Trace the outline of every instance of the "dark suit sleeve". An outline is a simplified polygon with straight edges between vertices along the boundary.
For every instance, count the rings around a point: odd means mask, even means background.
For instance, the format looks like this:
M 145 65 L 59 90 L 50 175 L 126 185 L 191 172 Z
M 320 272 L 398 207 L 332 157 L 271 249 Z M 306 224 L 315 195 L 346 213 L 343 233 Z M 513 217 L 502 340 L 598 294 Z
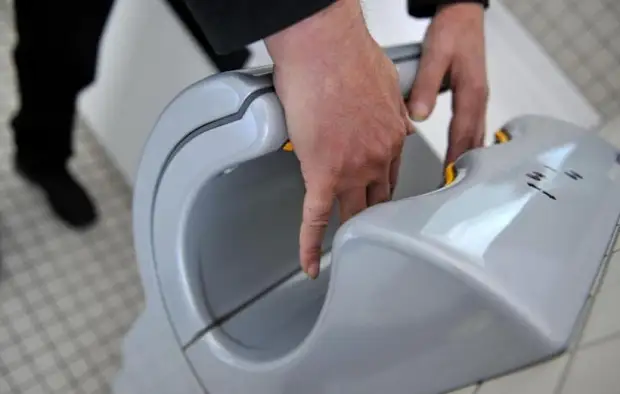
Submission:
M 184 0 L 207 38 L 217 53 L 224 54 L 240 49 L 249 44 L 264 38 L 288 27 L 310 16 L 332 4 L 338 0 Z M 409 0 L 409 13 L 415 17 L 428 17 L 434 14 L 438 5 L 467 1 L 488 4 L 488 0 Z
M 278 32 L 310 16 L 334 3 L 337 0 L 185 0 L 189 8 L 211 44 L 218 53 L 225 54 L 233 51 Z
M 486 9 L 489 5 L 489 0 L 408 0 L 408 10 L 410 15 L 414 17 L 421 18 L 433 17 L 436 12 L 438 6 L 450 4 L 468 2 L 473 3 L 477 3 L 482 4 Z

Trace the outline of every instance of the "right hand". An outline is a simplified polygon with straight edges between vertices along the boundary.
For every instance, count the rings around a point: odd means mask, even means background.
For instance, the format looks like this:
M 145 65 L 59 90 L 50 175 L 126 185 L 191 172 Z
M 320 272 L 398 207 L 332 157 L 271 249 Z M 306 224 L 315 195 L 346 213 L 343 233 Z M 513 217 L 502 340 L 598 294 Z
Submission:
M 321 12 L 267 39 L 266 43 L 275 64 L 274 84 L 285 111 L 289 136 L 299 160 L 306 188 L 300 237 L 300 261 L 303 270 L 313 279 L 318 275 L 322 241 L 334 203 L 338 200 L 342 222 L 370 206 L 389 200 L 396 181 L 404 139 L 413 129 L 398 83 L 398 75 L 394 65 L 386 56 L 367 30 L 358 0 L 340 0 Z

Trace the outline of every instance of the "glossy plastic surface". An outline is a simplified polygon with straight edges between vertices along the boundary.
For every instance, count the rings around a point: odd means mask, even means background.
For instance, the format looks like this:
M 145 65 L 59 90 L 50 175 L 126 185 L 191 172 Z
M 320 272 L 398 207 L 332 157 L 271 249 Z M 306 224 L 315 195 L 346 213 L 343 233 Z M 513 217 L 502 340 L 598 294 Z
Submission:
M 178 380 L 179 394 L 249 392 L 270 394 L 407 392 L 415 394 L 438 393 L 511 371 L 561 352 L 567 345 L 603 257 L 620 212 L 620 168 L 617 151 L 590 132 L 550 118 L 524 116 L 505 126 L 513 140 L 465 154 L 454 165 L 454 180 L 442 188 L 442 165 L 419 134 L 407 139 L 395 201 L 371 208 L 338 228 L 335 214 L 323 246 L 326 252 L 319 281 L 311 281 L 299 274 L 296 247 L 304 185 L 293 153 L 281 150 L 287 139 L 282 108 L 272 90 L 268 71 L 245 74 L 228 74 L 205 80 L 182 93 L 162 115 L 145 150 L 134 196 L 134 226 L 138 256 L 148 308 L 129 335 L 125 346 L 127 365 L 119 377 L 115 392 L 122 392 L 122 379 L 146 373 L 164 376 L 164 365 L 135 362 L 139 347 L 166 358 L 171 370 L 182 371 L 167 379 L 171 385 Z M 416 47 L 412 46 L 399 67 L 403 94 L 415 75 Z M 202 109 L 200 103 L 221 96 L 219 104 Z
M 377 206 L 359 215 L 338 230 L 332 250 L 330 280 L 322 308 L 308 335 L 291 351 L 275 359 L 256 358 L 256 350 L 225 337 L 220 327 L 214 328 L 186 351 L 206 387 L 214 393 L 251 390 L 264 393 L 331 393 L 371 393 L 378 392 L 439 393 L 500 375 L 556 355 L 567 347 L 614 230 L 620 211 L 620 168 L 617 151 L 593 133 L 556 120 L 538 117 L 523 117 L 506 126 L 514 140 L 493 147 L 470 152 L 454 163 L 459 176 L 450 186 L 429 193 Z M 278 311 L 261 310 L 260 318 L 268 320 Z

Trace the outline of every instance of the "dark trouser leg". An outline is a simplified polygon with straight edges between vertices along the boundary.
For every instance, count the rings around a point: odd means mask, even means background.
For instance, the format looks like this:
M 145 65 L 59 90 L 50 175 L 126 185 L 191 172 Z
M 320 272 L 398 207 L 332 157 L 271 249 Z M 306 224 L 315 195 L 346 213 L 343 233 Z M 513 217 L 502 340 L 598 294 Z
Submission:
M 53 1 L 31 0 L 14 0 L 17 43 L 14 52 L 14 59 L 17 73 L 20 105 L 12 123 L 16 148 L 16 156 L 19 171 L 43 189 L 53 210 L 67 223 L 77 226 L 89 225 L 95 218 L 95 209 L 86 193 L 67 171 L 67 163 L 72 153 L 72 139 L 76 100 L 79 92 L 94 80 L 99 42 L 108 16 L 112 7 L 113 0 L 67 0 Z
M 214 64 L 220 72 L 235 70 L 243 68 L 243 67 L 250 57 L 250 51 L 246 48 L 224 55 L 217 54 L 204 35 L 187 6 L 184 0 L 167 0 L 169 5 L 202 49 L 204 53 Z
M 14 0 L 17 41 L 14 54 L 21 103 L 13 122 L 18 157 L 25 164 L 38 172 L 65 166 L 72 153 L 72 133 L 76 101 L 79 92 L 94 80 L 98 47 L 103 29 L 114 0 L 92 0 L 86 1 L 70 0 L 52 1 L 30 0 Z

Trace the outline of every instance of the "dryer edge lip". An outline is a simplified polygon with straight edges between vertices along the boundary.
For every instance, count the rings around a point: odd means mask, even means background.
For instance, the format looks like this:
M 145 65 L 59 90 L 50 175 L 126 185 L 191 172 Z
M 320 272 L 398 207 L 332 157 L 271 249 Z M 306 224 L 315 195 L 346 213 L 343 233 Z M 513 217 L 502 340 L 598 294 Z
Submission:
M 181 149 L 195 138 L 204 133 L 221 126 L 241 119 L 245 114 L 252 103 L 261 96 L 275 91 L 273 87 L 266 87 L 256 90 L 247 96 L 237 111 L 231 114 L 222 117 L 199 126 L 182 137 L 168 154 L 165 159 L 160 172 L 155 189 L 158 189 L 161 179 L 161 175 L 166 172 L 167 168 L 177 154 Z
M 155 208 L 157 204 L 161 183 L 164 175 L 177 153 L 185 146 L 194 139 L 202 134 L 218 127 L 241 119 L 245 114 L 252 103 L 261 96 L 274 92 L 274 87 L 263 87 L 253 92 L 246 97 L 237 111 L 206 123 L 185 134 L 174 146 L 166 156 L 158 173 L 157 178 L 153 187 L 153 193 L 149 208 L 151 219 L 155 214 Z M 150 252 L 154 266 L 157 267 L 158 263 L 154 247 L 154 234 L 152 226 L 148 236 L 150 244 Z M 175 338 L 182 348 L 186 349 L 189 345 L 182 340 L 174 327 L 173 329 Z M 162 305 L 167 316 L 170 318 L 171 314 L 167 303 L 162 294 L 159 295 L 162 296 Z M 158 269 L 155 267 L 155 275 L 157 284 L 161 289 L 162 283 Z M 189 342 L 194 342 L 198 339 L 194 337 Z M 204 327 L 207 330 L 211 327 Z M 203 332 L 201 330 L 197 335 Z

